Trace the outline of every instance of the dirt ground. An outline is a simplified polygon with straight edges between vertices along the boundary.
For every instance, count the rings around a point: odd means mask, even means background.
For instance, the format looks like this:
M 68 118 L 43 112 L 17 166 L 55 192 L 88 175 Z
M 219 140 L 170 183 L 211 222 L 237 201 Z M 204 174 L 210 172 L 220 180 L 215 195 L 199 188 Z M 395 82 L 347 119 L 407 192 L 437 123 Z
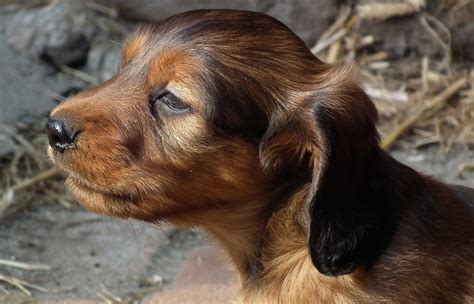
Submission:
M 149 293 L 159 290 L 167 285 L 191 249 L 203 242 L 201 233 L 179 230 L 172 227 L 156 227 L 133 221 L 121 221 L 100 217 L 87 212 L 76 206 L 71 210 L 46 202 L 34 202 L 31 207 L 12 218 L 0 223 L 0 238 L 1 242 L 0 257 L 15 260 L 46 264 L 52 267 L 50 271 L 9 270 L 8 274 L 45 288 L 48 292 L 33 291 L 33 298 L 27 297 L 24 293 L 8 288 L 9 295 L 0 291 L 0 303 L 24 303 L 40 301 L 83 299 L 100 300 L 102 295 L 112 294 L 128 302 L 139 301 Z
M 183 231 L 167 225 L 155 226 L 138 222 L 111 219 L 88 213 L 75 203 L 69 209 L 52 201 L 33 199 L 26 209 L 0 221 L 0 259 L 14 260 L 24 262 L 50 265 L 52 270 L 22 270 L 0 265 L 0 275 L 12 276 L 44 288 L 47 292 L 31 290 L 31 297 L 10 285 L 0 283 L 0 303 L 47 303 L 53 300 L 78 299 L 103 300 L 118 297 L 125 303 L 140 303 L 148 294 L 167 287 L 192 248 L 210 242 L 200 231 Z M 45 114 L 54 104 L 52 98 L 40 93 L 38 88 L 46 88 L 58 92 L 76 86 L 84 87 L 83 83 L 68 75 L 52 73 L 50 68 L 43 63 L 18 54 L 8 46 L 4 30 L 0 30 L 0 98 L 15 100 L 10 108 L 0 108 L 0 114 L 14 122 L 14 113 L 34 111 L 33 115 L 23 115 L 23 119 L 37 120 L 41 113 Z M 474 151 L 465 145 L 456 145 L 446 154 L 438 145 L 427 145 L 417 149 L 395 149 L 391 152 L 396 158 L 422 172 L 452 183 L 474 186 L 474 171 L 461 172 L 458 167 L 464 163 L 474 163 Z M 0 13 L 0 27 L 10 20 L 10 13 Z M 29 100 L 38 100 L 35 106 L 20 103 Z M 25 88 L 18 86 L 19 79 L 28 84 Z M 29 136 L 41 136 L 36 133 Z

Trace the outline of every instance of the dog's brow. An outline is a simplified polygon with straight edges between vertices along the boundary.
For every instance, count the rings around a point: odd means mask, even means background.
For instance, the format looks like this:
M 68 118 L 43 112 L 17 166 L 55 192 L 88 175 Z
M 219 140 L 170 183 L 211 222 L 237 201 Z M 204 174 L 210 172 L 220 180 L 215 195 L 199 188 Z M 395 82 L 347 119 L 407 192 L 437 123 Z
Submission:
M 140 31 L 135 34 L 125 42 L 125 45 L 122 54 L 122 62 L 124 65 L 131 61 L 134 57 L 136 57 L 140 50 L 141 49 L 145 46 L 148 40 L 150 35 L 148 31 L 143 30 L 141 31 Z
M 165 85 L 171 82 L 180 82 L 185 78 L 193 76 L 195 63 L 192 56 L 187 54 L 184 52 L 174 49 L 166 49 L 155 54 L 148 68 L 147 81 L 150 86 L 154 86 Z
M 173 90 L 175 94 L 189 102 L 194 104 L 193 108 L 198 108 L 202 106 L 200 102 L 199 105 L 197 101 L 202 93 L 196 81 L 197 69 L 200 63 L 192 54 L 175 49 L 164 49 L 156 54 L 147 68 L 147 74 L 146 78 L 147 86 L 151 88 L 164 87 L 168 86 Z

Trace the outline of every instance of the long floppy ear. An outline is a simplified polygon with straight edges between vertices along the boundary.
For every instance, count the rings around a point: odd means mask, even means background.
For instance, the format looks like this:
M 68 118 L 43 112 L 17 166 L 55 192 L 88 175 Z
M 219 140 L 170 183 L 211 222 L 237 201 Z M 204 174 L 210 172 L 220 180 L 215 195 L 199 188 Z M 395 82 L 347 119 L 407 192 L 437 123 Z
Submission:
M 266 167 L 276 164 L 280 167 L 289 162 L 293 167 L 298 160 L 303 169 L 308 169 L 308 177 L 311 188 L 308 198 L 308 213 L 310 218 L 308 242 L 312 261 L 320 273 L 330 276 L 336 276 L 350 273 L 360 266 L 369 267 L 377 258 L 388 242 L 393 231 L 393 225 L 391 200 L 386 198 L 387 176 L 384 172 L 385 155 L 378 146 L 378 137 L 375 125 L 377 115 L 374 105 L 353 79 L 349 69 L 330 68 L 320 76 L 320 80 L 314 89 L 296 109 L 293 114 L 283 115 L 271 119 L 270 126 L 260 145 L 261 160 Z

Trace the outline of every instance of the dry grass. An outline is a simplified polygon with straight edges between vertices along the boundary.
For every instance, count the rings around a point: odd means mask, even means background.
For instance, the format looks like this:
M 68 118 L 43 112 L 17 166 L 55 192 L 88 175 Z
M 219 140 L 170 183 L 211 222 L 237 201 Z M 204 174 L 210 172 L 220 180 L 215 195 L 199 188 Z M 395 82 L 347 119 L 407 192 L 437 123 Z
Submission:
M 44 120 L 39 120 L 34 126 L 19 124 L 15 127 L 0 125 L 0 131 L 11 136 L 16 144 L 14 153 L 1 160 L 0 167 L 0 221 L 4 218 L 10 216 L 24 208 L 33 200 L 42 200 L 51 202 L 70 199 L 64 192 L 60 183 L 53 179 L 59 172 L 55 169 L 51 169 L 51 165 L 47 158 L 46 151 L 47 139 L 43 131 Z
M 344 62 L 357 64 L 364 79 L 364 87 L 369 96 L 374 100 L 381 116 L 379 128 L 383 139 L 383 147 L 388 148 L 395 146 L 405 149 L 416 149 L 426 145 L 438 144 L 446 154 L 454 145 L 472 146 L 474 142 L 474 72 L 463 66 L 452 63 L 450 33 L 440 21 L 425 13 L 420 13 L 420 23 L 427 35 L 431 36 L 443 53 L 443 58 L 423 58 L 392 61 L 388 59 L 388 54 L 382 51 L 372 53 L 364 50 L 374 42 L 374 37 L 361 35 L 358 25 L 362 18 L 381 20 L 395 16 L 415 14 L 422 9 L 425 1 L 405 1 L 399 5 L 385 4 L 359 6 L 357 10 L 349 12 L 348 8 L 341 9 L 340 16 L 312 49 L 315 54 L 330 63 Z M 446 8 L 456 9 L 463 1 L 448 1 Z
M 32 296 L 30 290 L 34 290 L 44 292 L 48 292 L 48 290 L 39 286 L 17 278 L 12 276 L 6 275 L 0 273 L 0 282 L 4 282 L 17 288 L 28 296 Z M 30 264 L 21 262 L 13 261 L 2 259 L 0 259 L 0 266 L 4 266 L 9 267 L 21 269 L 26 271 L 30 271 L 34 270 L 39 271 L 47 271 L 51 270 L 51 267 L 47 265 L 37 264 Z M 8 293 L 7 289 L 3 290 Z

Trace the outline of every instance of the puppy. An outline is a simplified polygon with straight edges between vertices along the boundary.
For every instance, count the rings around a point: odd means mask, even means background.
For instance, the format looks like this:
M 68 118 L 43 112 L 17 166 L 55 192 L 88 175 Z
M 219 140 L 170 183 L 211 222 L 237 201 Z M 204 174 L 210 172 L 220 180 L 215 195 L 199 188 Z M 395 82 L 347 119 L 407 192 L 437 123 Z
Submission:
M 221 244 L 228 254 L 240 277 L 240 303 L 372 303 L 376 302 L 419 303 L 473 303 L 474 296 L 474 190 L 442 183 L 420 174 L 395 160 L 380 148 L 376 126 L 377 114 L 374 106 L 347 67 L 327 65 L 318 60 L 292 31 L 275 19 L 260 13 L 228 10 L 200 10 L 175 15 L 158 24 L 141 29 L 125 43 L 122 66 L 113 78 L 97 87 L 70 98 L 54 109 L 47 124 L 51 157 L 67 176 L 67 186 L 85 208 L 106 215 L 154 222 L 167 221 L 182 227 L 203 227 Z

